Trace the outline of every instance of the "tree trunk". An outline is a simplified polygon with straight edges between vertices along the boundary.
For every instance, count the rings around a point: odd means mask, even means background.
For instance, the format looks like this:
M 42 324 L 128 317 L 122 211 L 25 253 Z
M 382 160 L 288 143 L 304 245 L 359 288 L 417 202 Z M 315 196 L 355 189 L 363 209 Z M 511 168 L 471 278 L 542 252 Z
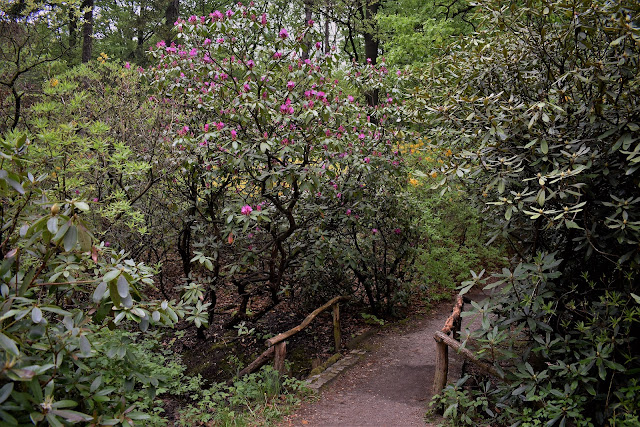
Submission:
M 83 0 L 82 4 L 82 8 L 84 11 L 84 21 L 82 31 L 83 35 L 82 58 L 82 62 L 84 63 L 88 62 L 91 58 L 92 54 L 93 42 L 93 16 L 94 0 Z
M 77 44 L 77 23 L 78 25 L 77 17 L 75 13 L 75 8 L 70 8 L 68 18 L 69 16 L 69 22 L 68 26 L 69 30 L 69 39 L 68 44 L 70 49 L 73 49 Z
M 331 48 L 330 43 L 329 21 L 329 16 L 328 11 L 325 15 L 324 28 L 324 53 L 327 54 L 329 53 Z
M 377 38 L 374 18 L 378 11 L 379 5 L 378 0 L 365 0 L 364 10 L 363 14 L 365 18 L 364 27 L 365 29 L 363 34 L 365 47 L 365 60 L 373 65 L 377 64 L 379 45 Z M 376 89 L 366 93 L 367 103 L 371 106 L 378 105 L 379 91 Z
M 167 7 L 165 10 L 165 30 L 166 34 L 165 39 L 167 45 L 170 45 L 172 38 L 172 31 L 174 24 L 179 17 L 180 1 L 178 0 L 169 0 Z
M 308 26 L 308 22 L 312 19 L 312 10 L 313 0 L 304 0 L 305 21 L 304 23 L 305 27 Z M 311 45 L 310 39 L 308 35 L 304 41 L 305 49 L 302 54 L 302 59 L 304 60 L 308 59 L 310 55 Z

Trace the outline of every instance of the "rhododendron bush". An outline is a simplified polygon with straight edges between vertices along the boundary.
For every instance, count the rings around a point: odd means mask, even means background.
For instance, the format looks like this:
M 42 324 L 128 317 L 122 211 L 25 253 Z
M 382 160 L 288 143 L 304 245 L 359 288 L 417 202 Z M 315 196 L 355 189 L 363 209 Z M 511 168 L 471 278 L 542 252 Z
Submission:
M 406 173 L 398 145 L 402 135 L 394 127 L 398 110 L 395 92 L 374 108 L 365 104 L 361 89 L 385 91 L 391 80 L 384 67 L 365 66 L 359 69 L 340 63 L 335 55 L 322 52 L 320 44 L 314 41 L 313 21 L 299 30 L 272 26 L 268 16 L 255 7 L 239 5 L 231 10 L 176 21 L 177 38 L 170 46 L 161 41 L 151 52 L 158 64 L 146 71 L 161 104 L 171 103 L 181 107 L 181 117 L 170 124 L 174 160 L 182 166 L 182 175 L 174 182 L 181 195 L 181 207 L 191 219 L 189 237 L 192 247 L 184 248 L 197 268 L 190 271 L 193 282 L 233 283 L 244 299 L 238 318 L 244 315 L 250 296 L 267 292 L 273 305 L 279 302 L 283 293 L 303 291 L 312 298 L 325 276 L 321 270 L 333 262 L 341 269 L 347 267 L 353 283 L 361 285 L 374 311 L 385 301 L 390 302 L 398 290 L 395 281 L 410 255 L 409 244 L 411 232 L 406 216 L 403 188 Z

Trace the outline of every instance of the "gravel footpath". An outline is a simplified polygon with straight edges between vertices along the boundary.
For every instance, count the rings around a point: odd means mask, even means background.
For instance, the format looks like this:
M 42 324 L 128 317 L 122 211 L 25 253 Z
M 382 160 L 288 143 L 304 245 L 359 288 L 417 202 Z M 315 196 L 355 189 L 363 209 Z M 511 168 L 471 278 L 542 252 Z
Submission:
M 428 404 L 432 396 L 436 349 L 433 337 L 434 332 L 442 328 L 452 309 L 453 301 L 447 301 L 438 305 L 429 315 L 411 321 L 404 325 L 386 329 L 375 336 L 364 346 L 372 350 L 355 366 L 324 388 L 316 402 L 305 403 L 293 414 L 285 418 L 280 426 L 344 426 L 348 427 L 367 426 L 395 427 L 428 426 L 424 419 Z M 462 358 L 450 349 L 449 354 L 449 382 L 454 381 L 460 377 Z M 464 319 L 462 329 L 466 327 Z

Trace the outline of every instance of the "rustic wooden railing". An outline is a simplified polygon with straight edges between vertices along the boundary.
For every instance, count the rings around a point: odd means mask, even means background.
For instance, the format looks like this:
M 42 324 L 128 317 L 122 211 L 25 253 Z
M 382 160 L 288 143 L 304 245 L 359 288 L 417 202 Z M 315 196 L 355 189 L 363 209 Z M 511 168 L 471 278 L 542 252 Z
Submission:
M 241 371 L 239 372 L 238 377 L 251 373 L 258 369 L 268 361 L 272 356 L 274 359 L 274 367 L 279 373 L 284 373 L 284 363 L 286 356 L 286 344 L 285 340 L 301 331 L 305 328 L 321 313 L 332 307 L 333 329 L 336 353 L 341 350 L 341 334 L 339 310 L 339 302 L 350 300 L 350 296 L 339 296 L 332 299 L 311 313 L 298 325 L 276 336 L 266 340 L 267 350 Z
M 433 387 L 433 394 L 439 394 L 446 386 L 449 367 L 448 358 L 448 348 L 450 347 L 474 364 L 485 373 L 504 380 L 504 376 L 492 366 L 482 361 L 472 352 L 463 346 L 460 340 L 461 316 L 465 302 L 469 303 L 470 300 L 458 294 L 452 312 L 441 331 L 435 332 L 434 337 L 436 344 L 436 363 Z M 448 335 L 452 332 L 452 336 Z

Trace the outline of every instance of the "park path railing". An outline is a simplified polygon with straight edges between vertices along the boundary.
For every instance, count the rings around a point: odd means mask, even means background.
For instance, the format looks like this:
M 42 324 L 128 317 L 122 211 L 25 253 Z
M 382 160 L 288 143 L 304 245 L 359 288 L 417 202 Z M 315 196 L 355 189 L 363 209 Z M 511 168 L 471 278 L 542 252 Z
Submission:
M 448 348 L 450 347 L 478 367 L 481 371 L 498 378 L 504 381 L 504 375 L 489 364 L 480 360 L 473 352 L 464 347 L 460 341 L 461 317 L 464 307 L 465 302 L 470 303 L 468 298 L 458 295 L 456 298 L 453 308 L 452 313 L 446 321 L 442 330 L 435 332 L 434 339 L 436 342 L 436 363 L 433 387 L 433 395 L 440 394 L 446 385 L 449 367 L 448 354 Z
M 286 342 L 285 340 L 305 329 L 319 314 L 330 308 L 332 309 L 333 331 L 336 352 L 340 351 L 341 347 L 341 334 L 339 306 L 340 302 L 349 300 L 350 296 L 339 296 L 332 299 L 311 313 L 298 325 L 265 341 L 268 349 L 241 371 L 238 373 L 238 378 L 251 373 L 258 369 L 267 362 L 270 358 L 274 357 L 274 367 L 279 373 L 284 373 L 284 363 L 286 356 Z

